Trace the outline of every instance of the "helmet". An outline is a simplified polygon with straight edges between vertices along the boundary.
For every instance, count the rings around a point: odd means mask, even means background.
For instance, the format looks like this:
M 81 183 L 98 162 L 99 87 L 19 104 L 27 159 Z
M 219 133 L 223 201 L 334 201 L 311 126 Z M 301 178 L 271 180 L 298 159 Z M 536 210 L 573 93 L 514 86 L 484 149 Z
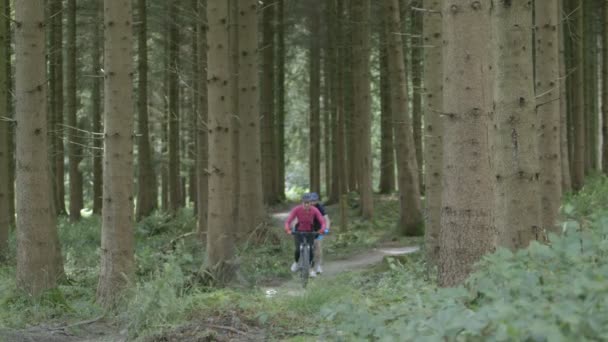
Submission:
M 311 193 L 307 193 L 303 194 L 301 199 L 303 203 L 304 202 L 309 202 L 313 201 Z
M 319 201 L 319 196 L 316 192 L 312 192 L 310 193 L 311 199 L 311 201 L 315 201 L 315 202 Z

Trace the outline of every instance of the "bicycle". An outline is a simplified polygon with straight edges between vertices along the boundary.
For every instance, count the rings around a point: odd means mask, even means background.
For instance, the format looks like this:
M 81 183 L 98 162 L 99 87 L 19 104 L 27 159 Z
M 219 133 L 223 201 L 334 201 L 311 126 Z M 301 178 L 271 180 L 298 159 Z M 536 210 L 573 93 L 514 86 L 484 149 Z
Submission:
M 310 270 L 311 266 L 310 258 L 312 251 L 313 247 L 306 238 L 303 238 L 300 243 L 299 247 L 300 251 L 300 255 L 298 265 L 300 272 L 300 276 L 302 283 L 303 288 L 306 288 L 310 274 Z M 300 232 L 296 231 L 291 233 L 294 235 L 301 235 L 305 237 L 308 236 L 313 236 L 313 240 L 319 234 L 315 232 Z

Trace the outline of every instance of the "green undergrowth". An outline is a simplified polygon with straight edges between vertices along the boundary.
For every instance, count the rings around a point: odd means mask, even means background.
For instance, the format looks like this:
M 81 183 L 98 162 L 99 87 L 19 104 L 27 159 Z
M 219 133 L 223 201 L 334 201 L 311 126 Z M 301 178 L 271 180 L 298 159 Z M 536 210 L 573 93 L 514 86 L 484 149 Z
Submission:
M 136 281 L 117 308 L 107 313 L 94 302 L 99 272 L 101 221 L 99 216 L 86 215 L 78 223 L 71 223 L 65 218 L 59 218 L 58 225 L 66 277 L 59 287 L 36 298 L 23 295 L 15 287 L 15 242 L 14 231 L 10 238 L 11 255 L 8 263 L 0 267 L 0 326 L 15 329 L 40 324 L 58 324 L 83 321 L 105 315 L 106 319 L 126 327 L 131 339 L 140 339 L 206 317 L 222 320 L 226 312 L 231 312 L 248 324 L 258 326 L 276 335 L 286 337 L 319 333 L 315 323 L 322 319 L 319 313 L 324 305 L 350 297 L 349 282 L 333 284 L 315 280 L 304 293 L 295 295 L 279 293 L 271 298 L 266 296 L 263 288 L 279 284 L 294 277 L 289 268 L 293 251 L 293 240 L 283 234 L 282 227 L 275 221 L 267 227 L 267 233 L 255 243 L 249 241 L 238 248 L 239 277 L 232 288 L 219 289 L 206 282 L 201 275 L 201 267 L 205 262 L 205 250 L 195 233 L 196 222 L 191 209 L 185 209 L 172 216 L 158 211 L 135 225 L 136 247 Z M 325 259 L 343 258 L 384 241 L 402 243 L 401 239 L 394 239 L 394 222 L 398 209 L 393 197 L 385 196 L 376 198 L 376 218 L 370 222 L 357 220 L 357 207 L 349 207 L 349 228 L 346 232 L 337 224 L 339 215 L 337 206 L 327 207 L 333 222 L 331 233 L 325 240 Z
M 407 262 L 393 261 L 389 270 L 359 279 L 351 296 L 341 303 L 324 306 L 320 312 L 326 320 L 328 328 L 323 334 L 327 340 L 350 341 L 362 340 L 393 341 L 415 340 L 420 341 L 588 341 L 608 340 L 608 179 L 601 177 L 588 179 L 587 187 L 577 195 L 569 197 L 563 208 L 562 236 L 551 235 L 548 244 L 533 242 L 529 248 L 513 253 L 503 248 L 487 256 L 476 266 L 476 270 L 463 286 L 452 288 L 438 288 L 432 280 L 426 277 L 426 267 L 422 255 L 414 256 Z

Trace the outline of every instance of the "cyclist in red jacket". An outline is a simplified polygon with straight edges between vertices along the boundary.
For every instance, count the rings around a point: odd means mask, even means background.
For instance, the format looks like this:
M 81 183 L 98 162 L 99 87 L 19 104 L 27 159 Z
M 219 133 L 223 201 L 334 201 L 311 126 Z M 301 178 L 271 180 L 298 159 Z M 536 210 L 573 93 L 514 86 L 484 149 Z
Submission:
M 302 195 L 302 204 L 297 206 L 292 209 L 285 223 L 284 229 L 287 234 L 292 234 L 291 226 L 295 219 L 297 219 L 298 224 L 295 231 L 304 232 L 314 232 L 313 225 L 315 219 L 322 224 L 318 232 L 320 234 L 324 234 L 326 227 L 326 223 L 324 218 L 319 211 L 312 204 L 312 197 L 309 193 Z M 300 253 L 299 252 L 299 246 L 304 238 L 313 249 L 314 245 L 314 235 L 294 235 L 295 250 L 294 257 L 295 261 L 291 267 L 291 271 L 293 272 L 297 271 Z M 314 251 L 311 251 L 310 256 L 310 263 L 312 264 L 314 255 Z M 311 268 L 310 273 L 312 277 L 316 276 L 316 272 Z

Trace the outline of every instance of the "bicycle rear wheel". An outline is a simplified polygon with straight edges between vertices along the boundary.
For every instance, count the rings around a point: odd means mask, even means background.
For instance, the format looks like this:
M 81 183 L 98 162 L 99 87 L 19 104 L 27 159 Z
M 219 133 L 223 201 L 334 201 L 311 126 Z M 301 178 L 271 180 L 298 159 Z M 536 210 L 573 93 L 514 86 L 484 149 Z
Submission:
M 300 275 L 303 287 L 306 288 L 309 277 L 310 267 L 310 246 L 307 244 L 300 244 L 300 257 L 299 261 L 300 265 Z

